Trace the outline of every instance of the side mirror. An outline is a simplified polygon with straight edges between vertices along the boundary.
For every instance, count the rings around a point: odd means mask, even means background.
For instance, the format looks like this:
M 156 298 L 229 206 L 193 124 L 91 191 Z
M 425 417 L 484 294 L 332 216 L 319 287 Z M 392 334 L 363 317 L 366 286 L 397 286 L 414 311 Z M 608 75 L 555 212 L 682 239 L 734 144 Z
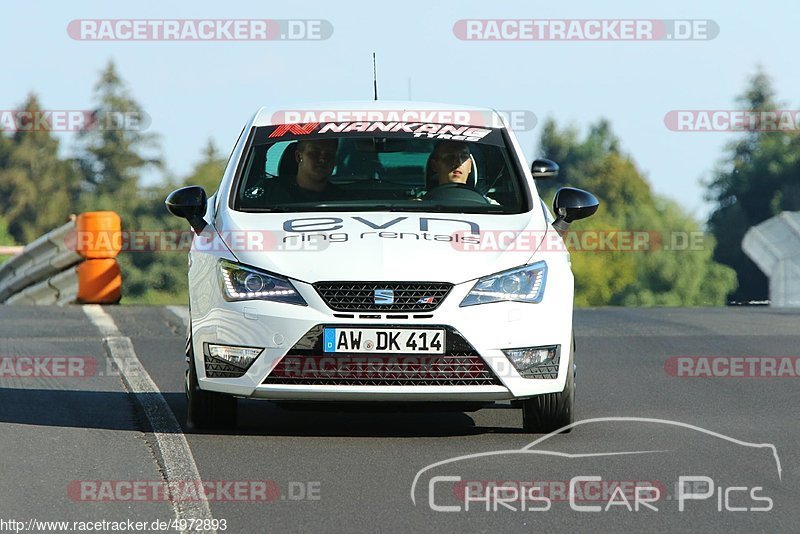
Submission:
M 556 217 L 553 225 L 558 231 L 566 230 L 573 221 L 589 217 L 595 213 L 599 206 L 599 201 L 594 195 L 586 191 L 575 188 L 565 187 L 558 190 L 554 198 L 553 207 Z
M 531 169 L 532 175 L 534 179 L 544 179 L 557 177 L 559 172 L 559 165 L 553 161 L 546 159 L 538 159 L 533 162 Z
M 188 186 L 176 190 L 169 194 L 165 201 L 166 209 L 173 215 L 186 219 L 190 224 L 197 234 L 201 233 L 207 224 L 203 218 L 206 210 L 207 200 L 207 196 L 203 188 L 199 186 Z

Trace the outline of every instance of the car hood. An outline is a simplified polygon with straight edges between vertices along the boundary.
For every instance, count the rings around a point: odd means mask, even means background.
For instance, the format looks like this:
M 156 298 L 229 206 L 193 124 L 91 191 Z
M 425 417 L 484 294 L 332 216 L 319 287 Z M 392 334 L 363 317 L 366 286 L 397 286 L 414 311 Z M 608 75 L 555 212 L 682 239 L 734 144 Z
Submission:
M 308 283 L 323 281 L 436 281 L 459 283 L 526 264 L 542 242 L 548 227 L 541 213 L 534 211 L 517 215 L 439 214 L 397 212 L 304 213 L 249 213 L 228 211 L 217 219 L 219 236 L 242 263 Z

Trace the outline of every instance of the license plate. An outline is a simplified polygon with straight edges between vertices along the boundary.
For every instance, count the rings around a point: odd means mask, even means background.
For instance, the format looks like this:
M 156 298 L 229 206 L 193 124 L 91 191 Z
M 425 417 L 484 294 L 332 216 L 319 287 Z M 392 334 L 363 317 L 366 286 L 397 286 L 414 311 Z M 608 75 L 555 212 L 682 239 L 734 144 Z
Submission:
M 443 354 L 445 350 L 445 331 L 441 329 L 363 329 L 341 328 L 324 328 L 323 349 L 326 353 L 344 352 L 353 353 L 414 353 Z

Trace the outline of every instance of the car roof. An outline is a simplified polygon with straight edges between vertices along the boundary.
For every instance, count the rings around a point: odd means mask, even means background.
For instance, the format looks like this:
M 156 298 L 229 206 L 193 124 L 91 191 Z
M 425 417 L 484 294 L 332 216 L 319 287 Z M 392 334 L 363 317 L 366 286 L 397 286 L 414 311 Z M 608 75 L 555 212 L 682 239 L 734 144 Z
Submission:
M 491 124 L 502 128 L 502 118 L 495 110 L 486 107 L 415 101 L 364 100 L 366 101 L 349 101 L 297 103 L 279 107 L 262 107 L 257 111 L 253 121 L 253 126 L 265 126 L 288 123 L 329 122 L 391 121 L 449 123 L 480 126 Z M 369 116 L 365 112 L 374 112 Z

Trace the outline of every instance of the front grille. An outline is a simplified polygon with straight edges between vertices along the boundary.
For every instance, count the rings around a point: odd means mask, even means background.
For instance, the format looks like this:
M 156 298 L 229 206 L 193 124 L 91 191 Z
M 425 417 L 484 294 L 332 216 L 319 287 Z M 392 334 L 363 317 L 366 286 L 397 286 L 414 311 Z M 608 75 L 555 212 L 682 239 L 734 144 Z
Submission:
M 444 354 L 436 355 L 347 353 L 322 353 L 322 326 L 315 326 L 287 354 L 266 378 L 262 384 L 365 386 L 458 386 L 503 385 L 474 349 L 454 329 L 446 327 L 446 350 Z
M 422 312 L 436 309 L 452 289 L 452 284 L 437 282 L 317 282 L 314 287 L 325 302 L 332 310 L 348 312 L 372 311 L 389 312 Z M 393 294 L 393 302 L 389 304 L 376 304 L 375 290 L 390 290 Z
M 494 385 L 499 383 L 478 355 L 467 353 L 454 353 L 445 355 L 427 356 L 353 354 L 339 354 L 327 356 L 302 356 L 298 355 L 286 356 L 276 367 L 263 383 L 267 384 L 359 385 L 385 386 L 408 385 L 437 386 Z

